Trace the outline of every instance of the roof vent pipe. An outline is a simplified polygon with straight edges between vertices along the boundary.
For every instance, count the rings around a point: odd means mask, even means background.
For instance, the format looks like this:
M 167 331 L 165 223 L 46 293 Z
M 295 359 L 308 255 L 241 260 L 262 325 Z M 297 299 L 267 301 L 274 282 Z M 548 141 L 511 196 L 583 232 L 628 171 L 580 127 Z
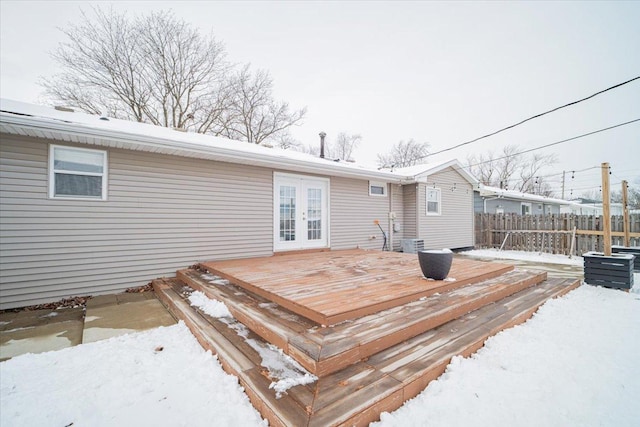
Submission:
M 320 139 L 320 158 L 324 158 L 325 156 L 325 141 L 326 133 L 322 131 L 319 133 Z

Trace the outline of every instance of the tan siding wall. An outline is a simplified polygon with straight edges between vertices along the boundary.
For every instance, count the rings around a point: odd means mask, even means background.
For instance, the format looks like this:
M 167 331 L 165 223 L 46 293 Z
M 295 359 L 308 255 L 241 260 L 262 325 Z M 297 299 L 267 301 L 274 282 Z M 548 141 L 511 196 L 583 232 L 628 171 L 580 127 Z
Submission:
M 418 238 L 417 227 L 417 215 L 416 196 L 417 198 L 416 189 L 416 184 L 403 185 L 403 198 L 404 210 L 403 214 L 404 222 L 402 225 L 403 229 L 403 238 L 411 239 Z
M 145 284 L 152 278 L 175 274 L 175 270 L 203 260 L 271 255 L 273 247 L 272 170 L 263 168 L 113 149 L 109 151 L 108 201 L 49 200 L 47 193 L 47 172 L 48 142 L 3 135 L 0 147 L 0 276 L 1 309 L 26 305 L 72 296 L 111 292 Z
M 473 215 L 473 190 L 471 185 L 457 172 L 452 168 L 448 168 L 440 172 L 428 177 L 428 184 L 419 184 L 418 195 L 419 238 L 424 239 L 426 249 L 455 248 L 473 246 L 474 242 L 473 226 L 474 222 Z M 437 216 L 426 215 L 426 188 L 435 184 L 435 188 L 441 188 L 441 215 Z M 456 183 L 456 190 L 452 191 L 453 184 Z
M 331 216 L 330 225 L 331 249 L 344 249 L 358 247 L 368 249 L 381 249 L 383 245 L 383 238 L 379 228 L 374 224 L 374 220 L 379 220 L 382 227 L 388 234 L 389 197 L 369 196 L 369 181 L 361 180 L 331 177 L 330 196 Z M 375 239 L 369 238 L 376 235 Z
M 401 247 L 401 239 L 403 239 L 404 231 L 402 227 L 404 220 L 404 196 L 403 187 L 400 185 L 390 184 L 392 200 L 392 211 L 396 213 L 396 223 L 401 225 L 400 232 L 392 232 L 393 236 L 393 250 L 399 250 Z
M 109 150 L 108 201 L 51 200 L 47 196 L 49 141 L 3 135 L 0 150 L 0 309 L 40 303 L 78 295 L 95 295 L 143 285 L 153 278 L 174 275 L 176 270 L 199 261 L 270 255 L 273 249 L 273 212 L 272 187 L 273 169 L 114 149 Z M 377 219 L 388 234 L 389 197 L 368 196 L 368 180 L 330 178 L 331 249 L 355 248 L 382 249 L 383 239 L 380 231 L 373 221 Z M 402 209 L 395 210 L 402 219 Z M 402 195 L 399 185 L 395 190 Z

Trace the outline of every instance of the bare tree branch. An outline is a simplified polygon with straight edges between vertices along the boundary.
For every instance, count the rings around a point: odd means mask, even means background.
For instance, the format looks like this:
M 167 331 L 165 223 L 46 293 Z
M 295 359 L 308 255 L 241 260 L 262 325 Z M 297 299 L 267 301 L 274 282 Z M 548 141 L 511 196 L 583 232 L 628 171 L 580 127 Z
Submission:
M 358 134 L 354 134 L 350 135 L 345 132 L 342 132 L 337 135 L 335 140 L 333 143 L 327 144 L 326 151 L 328 153 L 328 157 L 336 159 L 347 160 L 353 160 L 352 157 L 353 151 L 358 147 L 362 140 L 362 136 Z
M 393 145 L 392 149 L 387 154 L 378 154 L 378 158 L 377 162 L 379 167 L 384 168 L 399 168 L 411 166 L 421 163 L 428 153 L 429 143 L 418 143 L 413 139 L 406 141 L 401 141 Z
M 541 172 L 544 168 L 555 164 L 557 160 L 554 154 L 543 155 L 536 153 L 530 156 L 518 155 L 521 150 L 517 145 L 508 145 L 503 148 L 501 152 L 496 155 L 492 151 L 476 156 L 467 157 L 467 166 L 471 173 L 483 184 L 508 189 L 512 189 L 523 192 L 548 196 L 553 195 L 550 184 L 546 181 Z
M 59 74 L 41 81 L 49 97 L 56 102 L 62 102 L 93 114 L 104 113 L 118 118 L 212 134 L 255 143 L 276 138 L 292 126 L 300 123 L 305 114 L 305 109 L 290 111 L 287 103 L 274 101 L 272 94 L 273 81 L 266 71 L 257 71 L 254 76 L 247 65 L 236 73 L 227 61 L 224 46 L 211 35 L 203 36 L 191 25 L 168 12 L 154 12 L 137 18 L 96 7 L 91 15 L 84 13 L 81 22 L 61 30 L 67 38 L 52 55 L 64 71 Z

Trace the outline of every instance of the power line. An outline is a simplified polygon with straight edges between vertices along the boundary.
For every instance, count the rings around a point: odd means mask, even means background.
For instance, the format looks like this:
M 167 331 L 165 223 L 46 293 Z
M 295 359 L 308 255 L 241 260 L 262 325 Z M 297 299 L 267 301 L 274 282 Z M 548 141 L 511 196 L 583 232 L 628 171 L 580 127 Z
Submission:
M 496 158 L 486 161 L 473 164 L 467 165 L 467 167 L 477 166 L 483 164 L 507 158 L 516 156 L 545 148 L 574 140 L 602 132 L 640 121 L 640 118 L 622 123 L 604 128 L 562 140 L 529 149 L 521 151 L 517 153 L 512 154 Z
M 584 98 L 572 102 L 535 115 L 516 123 L 491 133 L 479 137 L 436 152 L 430 153 L 423 157 L 426 157 L 434 155 L 453 150 L 455 149 L 492 136 L 517 126 L 534 119 L 559 110 L 579 103 L 611 90 L 627 84 L 639 79 L 640 79 L 640 75 L 631 79 L 602 90 Z
M 562 173 L 571 173 L 572 175 L 594 169 L 600 169 L 602 166 L 592 166 L 584 169 L 576 170 L 569 169 L 562 172 L 544 175 L 535 175 L 531 177 L 537 179 L 538 179 L 564 175 Z M 512 182 L 519 182 L 521 178 L 515 177 L 507 180 L 507 181 Z M 572 177 L 570 178 L 573 182 L 578 180 Z M 474 164 L 470 166 L 475 166 Z M 490 160 L 489 162 L 494 160 Z M 551 182 L 553 181 L 548 181 Z

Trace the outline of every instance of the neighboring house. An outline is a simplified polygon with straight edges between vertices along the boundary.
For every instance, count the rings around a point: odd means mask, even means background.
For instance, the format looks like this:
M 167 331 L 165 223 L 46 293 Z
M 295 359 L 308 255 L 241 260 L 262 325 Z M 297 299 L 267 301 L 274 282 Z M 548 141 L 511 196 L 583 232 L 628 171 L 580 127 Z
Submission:
M 558 199 L 494 187 L 482 185 L 481 183 L 474 193 L 474 211 L 477 213 L 485 213 L 502 214 L 513 213 L 523 215 L 533 215 L 556 214 L 563 212 L 563 207 L 570 206 L 570 202 L 562 199 Z
M 402 239 L 424 239 L 426 248 L 473 247 L 472 188 L 473 178 L 464 172 L 457 161 L 419 167 L 411 171 L 381 171 L 346 162 L 337 162 L 300 153 L 138 123 L 4 100 L 0 104 L 0 310 L 55 300 L 65 297 L 113 292 L 147 284 L 150 279 L 173 273 L 198 261 L 263 256 L 291 250 L 364 248 L 382 250 L 383 238 L 376 220 L 389 238 L 391 247 L 398 249 Z
M 591 215 L 600 216 L 603 212 L 603 205 L 601 201 L 583 198 L 579 198 L 570 200 L 570 204 L 563 209 L 563 213 L 570 213 L 578 215 Z M 610 203 L 610 211 L 611 215 L 623 215 L 623 208 L 622 203 Z

